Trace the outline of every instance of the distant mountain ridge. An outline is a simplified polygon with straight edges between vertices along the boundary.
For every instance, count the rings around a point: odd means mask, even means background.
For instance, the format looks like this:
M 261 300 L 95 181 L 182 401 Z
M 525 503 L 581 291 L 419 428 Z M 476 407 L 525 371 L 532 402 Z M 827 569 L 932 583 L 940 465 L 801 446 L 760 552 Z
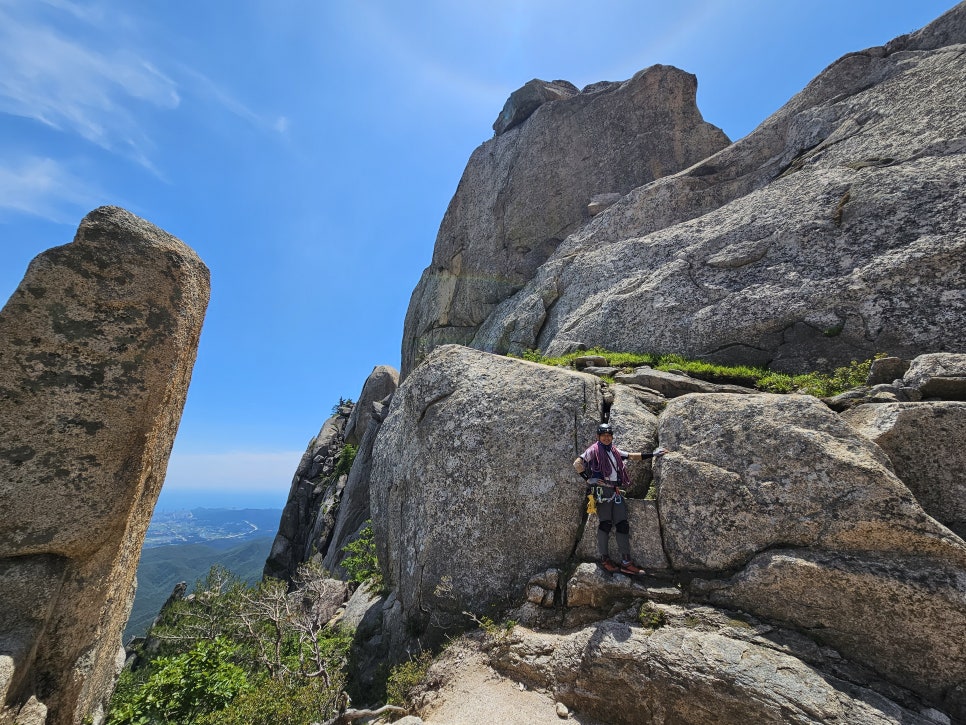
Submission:
M 245 582 L 254 583 L 261 579 L 262 570 L 274 537 L 264 532 L 259 538 L 239 542 L 237 538 L 219 539 L 206 542 L 155 546 L 143 551 L 137 572 L 138 588 L 130 616 L 122 640 L 127 643 L 132 637 L 144 634 L 156 616 L 175 585 L 182 581 L 187 583 L 189 591 L 193 589 L 195 582 L 204 577 L 214 564 L 223 566 Z
M 175 585 L 183 580 L 191 590 L 196 581 L 204 577 L 213 565 L 218 564 L 228 569 L 244 581 L 252 583 L 260 580 L 282 513 L 280 509 L 199 508 L 188 510 L 156 511 L 149 526 L 137 572 L 138 589 L 123 637 L 124 642 L 145 632 Z

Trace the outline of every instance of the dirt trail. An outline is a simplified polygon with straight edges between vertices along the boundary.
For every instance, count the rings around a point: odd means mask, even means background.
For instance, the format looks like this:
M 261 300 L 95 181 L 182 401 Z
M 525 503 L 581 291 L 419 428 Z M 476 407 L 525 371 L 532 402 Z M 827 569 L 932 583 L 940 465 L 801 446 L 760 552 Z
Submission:
M 498 723 L 502 725 L 560 725 L 564 723 L 577 723 L 581 725 L 600 725 L 599 721 L 574 713 L 565 718 L 556 715 L 556 703 L 552 696 L 541 692 L 521 688 L 518 683 L 498 673 L 487 664 L 485 655 L 462 642 L 451 647 L 434 666 L 434 671 L 441 673 L 439 687 L 425 694 L 419 714 L 426 723 L 432 725 L 480 725 L 484 723 Z

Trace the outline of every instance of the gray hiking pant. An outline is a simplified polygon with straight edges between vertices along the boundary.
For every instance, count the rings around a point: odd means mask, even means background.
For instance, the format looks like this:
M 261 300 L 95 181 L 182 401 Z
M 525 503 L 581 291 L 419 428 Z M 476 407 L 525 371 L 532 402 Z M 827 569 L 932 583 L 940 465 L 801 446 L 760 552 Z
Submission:
M 598 554 L 601 559 L 608 557 L 610 529 L 616 527 L 615 535 L 622 560 L 630 560 L 629 531 L 627 520 L 627 513 L 626 498 L 619 503 L 612 501 L 596 503 L 597 512 L 599 523 L 597 534 L 597 540 Z

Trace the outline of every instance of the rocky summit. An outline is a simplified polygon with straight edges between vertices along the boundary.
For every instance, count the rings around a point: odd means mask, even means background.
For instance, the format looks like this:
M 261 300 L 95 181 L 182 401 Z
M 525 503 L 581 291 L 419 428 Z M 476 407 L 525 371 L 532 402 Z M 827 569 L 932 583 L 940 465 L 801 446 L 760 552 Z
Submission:
M 699 160 L 686 151 L 674 155 L 688 168 L 673 174 L 673 162 L 654 163 L 642 149 L 633 157 L 649 171 L 638 175 L 612 163 L 613 152 L 591 148 L 588 162 L 608 169 L 604 181 L 574 166 L 572 118 L 593 134 L 594 123 L 610 117 L 603 107 L 658 76 L 683 82 L 684 74 L 669 68 L 649 68 L 619 89 L 548 101 L 517 126 L 485 144 L 474 154 L 441 226 L 431 264 L 412 296 L 403 342 L 403 374 L 438 343 L 457 342 L 492 352 L 519 354 L 531 347 L 554 355 L 596 346 L 638 352 L 671 352 L 723 362 L 763 365 L 788 372 L 828 368 L 883 351 L 911 359 L 922 352 L 966 351 L 966 275 L 964 271 L 966 186 L 966 55 L 966 11 L 961 4 L 919 32 L 842 57 L 746 137 Z M 706 150 L 723 140 L 704 126 L 674 124 L 675 133 L 660 145 Z M 529 156 L 554 167 L 532 183 L 498 165 L 512 144 L 515 159 Z M 568 188 L 574 214 L 549 216 L 559 205 L 547 205 L 539 195 Z M 595 216 L 576 213 L 599 192 L 616 192 L 619 197 Z M 648 92 L 648 104 L 667 103 L 674 118 L 683 108 Z M 583 104 L 586 116 L 572 116 L 569 105 Z
M 414 291 L 405 323 L 401 372 L 375 367 L 356 403 L 340 400 L 299 463 L 265 575 L 296 582 L 308 561 L 359 587 L 325 579 L 324 598 L 295 589 L 300 608 L 355 632 L 348 658 L 353 700 L 366 707 L 384 701 L 386 673 L 400 662 L 410 680 L 425 656 L 449 642 L 411 697 L 406 723 L 575 722 L 592 724 L 829 723 L 914 725 L 966 723 L 966 557 L 963 458 L 966 417 L 966 217 L 966 2 L 923 29 L 836 61 L 749 136 L 731 145 L 694 107 L 694 76 L 664 65 L 645 69 L 626 82 L 587 86 L 534 79 L 512 94 L 494 123 L 495 136 L 475 150 L 441 225 L 432 260 Z M 0 385 L 4 430 L 0 462 L 0 689 L 10 722 L 98 723 L 100 697 L 109 690 L 139 547 L 182 404 L 207 293 L 207 270 L 180 242 L 119 210 L 102 208 L 84 220 L 75 243 L 38 257 L 0 319 Z M 631 555 L 645 571 L 612 572 L 597 559 L 598 516 L 572 465 L 606 420 L 625 451 L 654 454 L 628 463 L 627 504 Z M 659 370 L 601 350 L 661 353 L 809 373 L 876 356 L 861 377 L 822 394 L 786 375 L 789 393 L 762 392 L 753 371 Z M 601 347 L 565 366 L 505 356 L 537 348 L 554 355 Z M 335 723 L 363 716 L 340 693 Z
M 52 249 L 33 259 L 22 282 L 0 313 L 0 711 L 0 722 L 21 710 L 25 721 L 62 725 L 98 716 L 117 676 L 122 634 L 133 600 L 136 566 L 184 404 L 209 295 L 209 271 L 192 250 L 171 235 L 121 209 L 103 206 L 84 217 L 73 243 Z
M 469 344 L 494 308 L 522 288 L 568 236 L 582 228 L 591 217 L 590 203 L 603 195 L 623 196 L 639 186 L 684 169 L 728 145 L 726 134 L 702 119 L 695 102 L 696 77 L 670 66 L 652 66 L 622 83 L 596 83 L 580 91 L 565 81 L 546 82 L 534 80 L 512 94 L 495 125 L 498 134 L 474 151 L 442 222 L 431 261 L 413 293 L 405 321 L 401 370 L 403 377 L 436 346 L 447 343 Z

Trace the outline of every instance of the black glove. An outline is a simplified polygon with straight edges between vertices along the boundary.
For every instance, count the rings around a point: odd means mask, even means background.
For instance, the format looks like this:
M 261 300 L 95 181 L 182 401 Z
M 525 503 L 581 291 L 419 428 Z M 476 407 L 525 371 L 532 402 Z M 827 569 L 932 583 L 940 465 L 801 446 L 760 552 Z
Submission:
M 585 481 L 590 479 L 590 474 L 589 472 L 585 470 L 579 474 Z

